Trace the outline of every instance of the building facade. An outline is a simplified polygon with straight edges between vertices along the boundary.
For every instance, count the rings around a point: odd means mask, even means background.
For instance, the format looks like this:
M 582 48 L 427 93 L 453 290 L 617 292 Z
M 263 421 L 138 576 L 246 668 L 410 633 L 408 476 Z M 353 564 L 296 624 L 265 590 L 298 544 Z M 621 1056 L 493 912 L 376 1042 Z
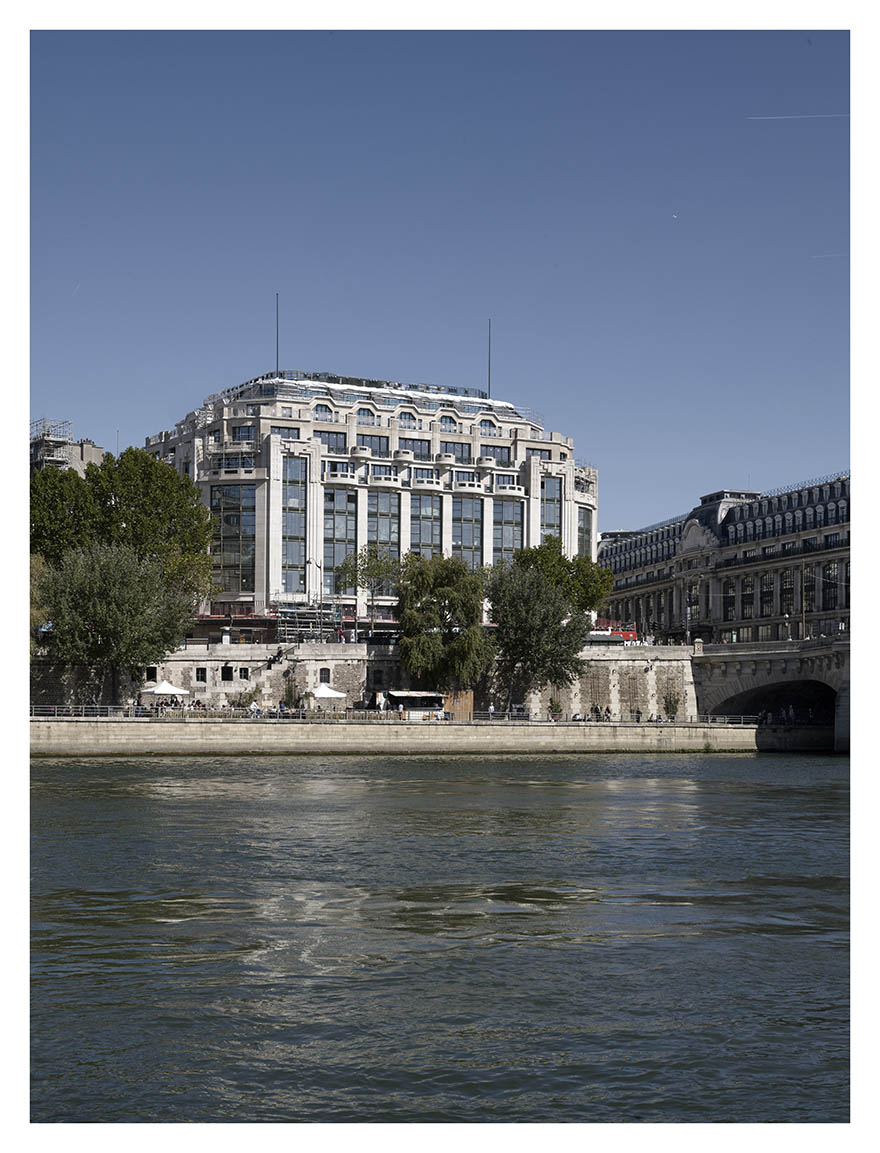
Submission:
M 850 610 L 850 474 L 845 472 L 766 492 L 727 490 L 705 495 L 691 512 L 636 531 L 602 533 L 597 560 L 614 573 L 615 581 L 609 604 L 610 618 L 637 626 L 640 635 L 676 642 L 746 643 L 848 634 Z
M 212 396 L 169 431 L 147 438 L 146 451 L 193 478 L 214 518 L 214 581 L 221 589 L 210 605 L 211 614 L 259 615 L 306 606 L 329 608 L 341 623 L 366 613 L 364 594 L 341 586 L 336 569 L 347 556 L 370 543 L 398 558 L 407 552 L 461 557 L 472 569 L 511 557 L 516 549 L 539 544 L 547 533 L 560 537 L 565 555 L 596 555 L 597 474 L 594 468 L 574 461 L 572 439 L 546 430 L 537 414 L 474 390 L 342 377 L 330 374 L 285 371 L 267 374 Z M 379 616 L 389 617 L 393 599 L 379 598 Z

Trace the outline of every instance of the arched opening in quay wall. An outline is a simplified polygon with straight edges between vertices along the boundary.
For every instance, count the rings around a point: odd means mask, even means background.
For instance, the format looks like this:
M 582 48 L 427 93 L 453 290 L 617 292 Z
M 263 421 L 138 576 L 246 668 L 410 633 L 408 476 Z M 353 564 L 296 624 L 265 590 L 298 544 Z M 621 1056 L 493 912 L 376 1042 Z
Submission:
M 758 714 L 770 713 L 773 721 L 783 722 L 792 723 L 789 709 L 793 710 L 794 724 L 801 725 L 813 724 L 830 725 L 834 724 L 837 692 L 825 683 L 814 680 L 786 680 L 780 682 L 764 684 L 732 696 L 711 708 L 710 712 L 714 715 Z

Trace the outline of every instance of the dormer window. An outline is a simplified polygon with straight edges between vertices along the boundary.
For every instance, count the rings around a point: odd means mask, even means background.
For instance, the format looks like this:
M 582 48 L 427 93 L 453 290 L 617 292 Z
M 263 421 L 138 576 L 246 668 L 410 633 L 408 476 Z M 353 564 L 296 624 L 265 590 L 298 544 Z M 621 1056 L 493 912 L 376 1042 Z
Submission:
M 444 414 L 440 419 L 440 426 L 443 431 L 448 432 L 454 432 L 457 428 L 457 421 L 452 417 Z
M 373 426 L 377 424 L 377 419 L 375 414 L 372 410 L 362 407 L 357 409 L 357 424 L 364 426 Z
M 314 408 L 314 419 L 322 421 L 333 421 L 333 411 L 327 404 L 317 404 Z

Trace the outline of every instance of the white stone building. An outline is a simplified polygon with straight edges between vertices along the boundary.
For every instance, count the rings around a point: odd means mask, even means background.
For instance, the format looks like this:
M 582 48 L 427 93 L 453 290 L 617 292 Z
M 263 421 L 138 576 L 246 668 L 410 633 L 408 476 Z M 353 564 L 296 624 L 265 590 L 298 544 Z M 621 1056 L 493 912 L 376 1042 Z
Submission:
M 340 588 L 335 570 L 345 556 L 371 542 L 399 557 L 408 551 L 459 556 L 471 567 L 496 563 L 517 549 L 539 544 L 546 534 L 560 535 L 565 555 L 596 555 L 597 471 L 575 461 L 572 438 L 546 430 L 537 414 L 474 390 L 343 377 L 330 374 L 283 371 L 270 373 L 211 396 L 169 431 L 147 438 L 146 450 L 196 480 L 214 517 L 214 578 L 223 591 L 210 603 L 211 614 L 261 615 L 320 605 L 342 623 L 352 622 L 356 600 L 353 589 Z M 380 598 L 379 616 L 390 617 L 392 597 Z M 367 611 L 364 593 L 357 597 L 357 614 L 363 619 Z

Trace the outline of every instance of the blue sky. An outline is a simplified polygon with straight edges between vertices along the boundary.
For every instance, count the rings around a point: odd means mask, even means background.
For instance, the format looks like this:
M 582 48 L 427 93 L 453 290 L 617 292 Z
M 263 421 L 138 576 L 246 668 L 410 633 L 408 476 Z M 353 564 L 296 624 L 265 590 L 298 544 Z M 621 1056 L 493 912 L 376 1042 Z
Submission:
M 492 393 L 538 410 L 549 427 L 575 437 L 576 456 L 599 468 L 600 530 L 643 526 L 692 507 L 701 495 L 725 486 L 775 487 L 849 466 L 849 40 L 845 32 L 40 32 L 31 37 L 31 415 L 73 421 L 74 433 L 116 450 L 170 426 L 209 394 L 275 367 L 275 292 L 281 293 L 280 366 L 471 387 L 485 386 L 487 319 L 492 318 Z

